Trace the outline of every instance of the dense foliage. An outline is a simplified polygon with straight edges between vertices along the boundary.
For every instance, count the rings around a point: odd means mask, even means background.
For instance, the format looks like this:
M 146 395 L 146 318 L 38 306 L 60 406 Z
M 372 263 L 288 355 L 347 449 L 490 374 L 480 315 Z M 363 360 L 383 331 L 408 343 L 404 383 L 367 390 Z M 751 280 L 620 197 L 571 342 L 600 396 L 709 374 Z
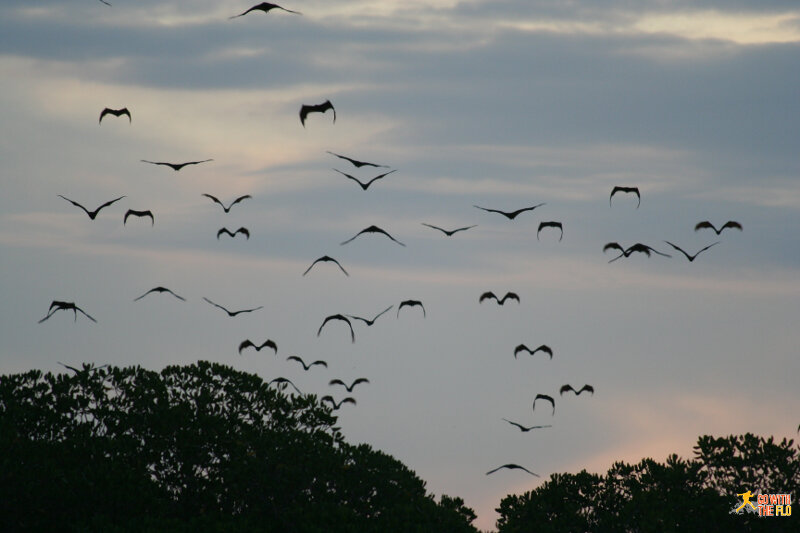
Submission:
M 729 533 L 734 531 L 777 532 L 800 531 L 798 516 L 800 506 L 794 505 L 796 498 L 800 497 L 800 451 L 791 440 L 775 443 L 772 438 L 766 439 L 748 434 L 724 438 L 701 437 L 695 447 L 695 458 L 686 461 L 673 454 L 663 464 L 647 458 L 635 465 L 616 462 L 605 476 L 588 473 L 584 470 L 577 474 L 555 474 L 543 485 L 525 494 L 508 496 L 502 500 L 499 508 L 498 533 L 609 532 L 668 532 Z M 794 511 L 791 517 L 761 517 L 751 513 L 731 514 L 732 510 L 744 501 L 737 495 L 749 490 L 754 494 L 791 494 Z
M 168 367 L 159 373 L 139 368 L 85 367 L 57 375 L 36 371 L 0 377 L 0 531 L 35 531 L 126 532 L 141 531 L 386 532 L 477 531 L 469 524 L 476 517 L 461 499 L 442 496 L 438 503 L 425 491 L 425 484 L 400 462 L 365 445 L 353 446 L 344 442 L 329 407 L 320 404 L 313 395 L 289 395 L 255 376 L 215 364 L 200 362 L 187 367 Z

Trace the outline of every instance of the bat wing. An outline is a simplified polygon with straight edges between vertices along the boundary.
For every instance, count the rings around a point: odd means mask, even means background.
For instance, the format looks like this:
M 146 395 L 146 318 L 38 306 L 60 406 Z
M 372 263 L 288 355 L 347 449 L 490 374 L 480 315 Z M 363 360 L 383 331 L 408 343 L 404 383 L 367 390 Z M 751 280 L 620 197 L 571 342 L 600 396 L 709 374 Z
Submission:
M 261 348 L 266 347 L 273 349 L 276 355 L 278 350 L 277 346 L 275 342 L 271 340 L 267 340 L 262 344 Z
M 80 208 L 86 212 L 91 218 L 91 213 L 83 206 L 75 201 L 69 199 L 59 194 L 58 196 L 74 205 L 75 206 Z
M 243 200 L 252 198 L 251 195 L 247 194 L 249 195 L 244 195 L 239 197 L 232 201 L 228 208 L 229 209 L 234 205 L 243 201 Z
M 205 297 L 203 297 L 203 300 L 216 307 L 219 308 L 229 314 L 230 314 L 230 311 L 229 311 L 221 305 L 217 304 Z
M 385 309 L 375 316 L 372 321 L 374 322 L 378 318 L 390 310 L 393 306 L 394 305 L 391 305 Z
M 588 392 L 593 395 L 594 393 L 594 388 L 590 385 L 586 384 L 575 394 L 578 395 L 584 391 Z
M 251 347 L 255 348 L 255 346 L 249 339 L 240 343 L 238 350 L 238 351 L 241 356 L 241 352 L 246 348 Z
M 493 292 L 489 291 L 488 292 L 484 292 L 479 298 L 479 303 L 482 303 L 484 300 L 489 299 L 493 299 L 499 303 L 499 301 L 497 297 Z
M 102 209 L 109 206 L 122 199 L 126 197 L 125 195 L 119 197 L 104 203 L 96 209 L 96 212 L 98 212 Z
M 387 172 L 379 175 L 375 177 L 368 181 L 364 187 L 364 190 L 369 187 L 372 183 L 378 180 L 383 178 L 388 175 L 394 172 L 396 172 L 396 168 L 392 170 Z
M 735 221 L 727 221 L 722 227 L 720 231 L 720 233 L 723 229 L 728 228 L 737 229 L 743 232 L 743 228 L 741 224 Z
M 247 240 L 249 240 L 250 236 L 250 233 L 248 229 L 243 227 L 241 227 L 236 230 L 235 234 L 241 233 L 245 235 Z
M 562 386 L 559 391 L 560 395 L 562 395 L 566 392 L 570 391 L 575 392 L 575 391 L 571 385 L 567 384 L 566 384 Z
M 450 233 L 449 231 L 449 236 L 450 236 L 458 232 L 465 231 L 472 228 L 476 227 L 478 225 L 470 225 L 470 226 L 458 228 L 453 230 Z
M 522 351 L 527 351 L 528 353 L 532 353 L 530 349 L 525 345 L 524 344 L 520 344 L 515 348 L 514 353 L 514 357 L 517 358 L 518 353 Z
M 519 303 L 520 303 L 520 299 L 518 295 L 515 293 L 511 292 L 507 292 L 506 294 L 499 303 L 502 305 L 507 299 L 511 299 L 515 300 Z

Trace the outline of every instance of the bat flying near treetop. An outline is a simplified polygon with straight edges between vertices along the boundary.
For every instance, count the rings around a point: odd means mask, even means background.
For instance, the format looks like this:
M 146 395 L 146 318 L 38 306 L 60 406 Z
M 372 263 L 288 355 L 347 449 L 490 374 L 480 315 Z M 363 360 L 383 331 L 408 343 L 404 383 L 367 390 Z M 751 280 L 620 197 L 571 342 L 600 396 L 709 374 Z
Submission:
M 423 317 L 426 317 L 426 312 L 424 306 L 421 301 L 417 300 L 404 300 L 399 304 L 397 312 L 397 316 L 399 319 L 399 313 L 402 308 L 407 306 L 409 307 L 414 306 L 418 306 L 422 308 L 423 312 Z
M 481 303 L 487 299 L 494 299 L 499 305 L 503 305 L 506 300 L 515 300 L 520 304 L 520 298 L 516 293 L 512 292 L 507 292 L 500 300 L 492 291 L 488 291 L 481 294 L 479 298 L 479 303 Z
M 90 211 L 80 204 L 61 195 L 57 195 L 67 201 L 71 203 L 75 206 L 81 208 L 88 215 L 91 220 L 95 220 L 99 212 L 104 208 L 109 206 L 125 197 L 124 195 L 104 203 L 98 207 L 94 211 Z
M 73 310 L 75 321 L 77 320 L 77 313 L 78 311 L 94 322 L 98 321 L 88 314 L 73 302 L 57 301 L 52 301 L 47 314 L 45 317 L 38 321 L 39 324 L 47 320 L 56 312 L 60 310 Z
M 200 161 L 194 161 L 182 163 L 157 162 L 146 160 L 140 160 L 141 162 L 150 163 L 150 164 L 167 166 L 171 168 L 175 171 L 180 171 L 184 167 L 190 165 L 195 165 L 207 162 L 213 161 L 213 159 L 207 159 Z
M 636 195 L 638 200 L 637 207 L 638 210 L 641 200 L 640 192 L 638 187 L 615 186 L 612 190 L 609 199 L 609 204 L 611 207 L 611 200 L 617 192 L 627 193 L 631 193 Z
M 300 357 L 296 356 L 290 356 L 285 360 L 290 361 L 290 360 L 299 362 L 303 367 L 304 370 L 307 371 L 313 366 L 318 365 L 326 367 L 328 366 L 326 362 L 322 360 L 317 360 L 307 365 Z
M 536 477 L 540 477 L 539 475 L 531 471 L 526 468 L 516 464 L 506 464 L 489 471 L 485 475 L 489 475 L 501 469 L 519 469 L 524 471 Z
M 382 234 L 386 236 L 391 240 L 395 242 L 400 245 L 405 247 L 406 245 L 399 241 L 394 238 L 384 230 L 374 225 L 372 225 L 360 231 L 356 235 L 349 239 L 339 244 L 344 245 L 352 241 L 362 234 L 367 233 L 378 233 Z
M 357 160 L 329 151 L 326 152 L 330 154 L 347 161 L 354 165 L 356 168 L 360 168 L 364 166 L 368 166 L 378 168 L 388 168 L 388 165 L 381 165 Z
M 336 113 L 335 109 L 330 100 L 327 100 L 321 104 L 310 105 L 304 104 L 302 105 L 299 114 L 301 123 L 305 128 L 305 120 L 309 113 L 314 112 L 324 113 L 329 109 L 333 111 L 333 123 L 337 122 L 336 121 Z
M 302 275 L 304 276 L 319 262 L 331 262 L 335 263 L 346 276 L 349 276 L 348 272 L 345 270 L 337 260 L 329 256 L 325 255 L 315 260 Z
M 337 385 L 341 385 L 345 387 L 348 393 L 352 392 L 355 386 L 361 383 L 369 383 L 369 379 L 361 377 L 363 378 L 358 378 L 353 381 L 349 386 L 340 379 L 334 379 L 329 382 L 329 386 Z
M 183 297 L 179 296 L 169 289 L 161 286 L 150 289 L 146 292 L 140 296 L 134 299 L 134 301 L 140 300 L 149 294 L 155 292 L 160 293 L 164 293 L 164 292 L 168 293 L 172 295 L 179 300 L 186 301 Z
M 243 313 L 247 313 L 262 309 L 263 305 L 256 308 L 248 309 L 241 310 L 233 312 L 218 304 L 217 304 L 205 297 L 202 299 L 214 306 L 219 308 L 228 314 L 229 317 L 234 317 L 239 314 Z
M 541 203 L 534 206 L 519 209 L 515 211 L 509 212 L 493 209 L 486 208 L 476 205 L 473 206 L 484 211 L 498 213 L 504 216 L 510 220 L 513 220 L 520 214 L 527 211 L 531 211 L 541 206 L 546 205 L 545 203 Z
M 448 238 L 452 236 L 458 232 L 467 230 L 475 227 L 478 225 L 472 225 L 465 227 L 457 228 L 449 231 L 437 226 L 426 223 L 421 223 L 421 224 L 430 228 L 438 230 L 445 234 Z
M 278 349 L 276 343 L 269 338 L 260 345 L 256 345 L 248 339 L 239 344 L 238 351 L 241 356 L 242 351 L 247 348 L 250 347 L 254 348 L 257 352 L 260 352 L 262 348 L 272 348 L 276 356 Z
M 516 359 L 519 352 L 525 351 L 532 355 L 540 351 L 549 355 L 549 356 L 552 361 L 553 355 L 552 349 L 546 345 L 541 345 L 533 350 L 529 349 L 526 345 L 520 344 L 515 348 L 514 352 L 514 356 Z
M 318 331 L 317 336 L 319 337 L 323 328 L 329 321 L 334 320 L 339 320 L 345 322 L 348 326 L 350 330 L 351 334 L 351 339 L 354 344 L 355 340 L 355 337 L 351 322 L 347 317 L 341 314 L 334 314 L 336 315 L 331 315 L 325 318 Z
M 279 9 L 291 13 L 295 14 L 302 15 L 302 13 L 284 8 L 278 5 L 265 2 L 263 2 L 250 8 L 241 14 L 229 17 L 229 19 L 237 18 L 245 15 L 251 12 L 258 10 L 262 11 L 266 13 L 273 9 Z
M 129 123 L 132 123 L 131 114 L 127 108 L 116 109 L 106 108 L 101 111 L 98 123 L 100 124 L 105 116 L 109 114 L 119 117 L 123 115 L 127 115 L 129 119 Z
M 129 216 L 133 215 L 134 216 L 142 218 L 143 217 L 151 217 L 151 226 L 154 225 L 154 218 L 153 213 L 149 210 L 141 211 L 130 209 L 124 214 L 123 224 L 125 225 Z
M 507 419 L 503 418 L 502 420 L 506 421 L 506 422 L 519 428 L 521 432 L 528 432 L 534 429 L 553 427 L 550 425 L 536 425 L 527 427 L 520 424 L 516 422 L 511 421 Z
M 549 227 L 557 228 L 561 231 L 560 235 L 559 242 L 563 239 L 563 226 L 561 222 L 551 221 L 546 221 L 544 222 L 540 222 L 537 232 L 537 240 L 539 240 L 539 232 L 543 229 Z
M 329 402 L 331 405 L 333 410 L 338 410 L 342 405 L 346 403 L 350 403 L 356 406 L 356 400 L 351 397 L 347 397 L 341 400 L 340 402 L 336 403 L 332 396 L 326 395 L 321 398 L 319 402 Z
M 576 396 L 580 395 L 584 391 L 591 393 L 593 396 L 594 388 L 590 385 L 586 384 L 580 389 L 576 391 L 571 385 L 565 383 L 560 389 L 560 395 L 562 395 L 566 392 L 570 391 L 574 392 Z
M 552 405 L 552 414 L 554 415 L 555 408 L 555 404 L 554 400 L 551 396 L 543 394 L 537 394 L 533 402 L 532 410 L 535 410 L 535 404 L 537 400 L 541 399 L 547 401 L 549 401 Z
M 385 313 L 389 311 L 394 305 L 391 305 L 379 313 L 371 320 L 351 315 L 346 315 L 350 318 L 363 321 L 367 326 L 372 326 L 377 319 Z
M 676 245 L 668 241 L 663 241 L 678 251 L 679 251 L 690 261 L 688 262 L 693 262 L 699 254 L 708 249 L 720 243 L 720 241 L 715 242 L 701 249 L 693 255 L 691 255 Z
M 217 237 L 218 241 L 222 234 L 226 234 L 233 238 L 237 234 L 241 233 L 241 234 L 245 235 L 246 239 L 249 240 L 250 234 L 249 230 L 245 227 L 241 227 L 236 230 L 232 232 L 225 227 L 224 227 L 217 231 Z
M 280 386 L 282 386 L 285 388 L 286 385 L 290 385 L 296 390 L 299 395 L 303 393 L 288 379 L 283 377 L 279 377 L 270 381 L 268 384 L 269 385 L 276 383 Z
M 719 236 L 723 230 L 727 228 L 736 229 L 742 231 L 743 229 L 740 223 L 731 220 L 725 223 L 718 231 L 711 222 L 707 221 L 702 221 L 696 224 L 694 230 L 697 231 L 704 228 L 709 228 L 713 230 Z
M 372 183 L 396 171 L 396 169 L 389 171 L 374 177 L 365 183 L 359 180 L 351 175 L 334 168 L 334 170 L 338 172 L 348 178 L 356 182 L 362 189 L 362 190 L 366 191 Z
M 201 195 L 209 198 L 214 202 L 220 205 L 225 213 L 227 214 L 234 205 L 246 199 L 253 198 L 249 195 L 244 195 L 237 198 L 230 203 L 227 207 L 216 197 L 206 193 L 202 193 Z

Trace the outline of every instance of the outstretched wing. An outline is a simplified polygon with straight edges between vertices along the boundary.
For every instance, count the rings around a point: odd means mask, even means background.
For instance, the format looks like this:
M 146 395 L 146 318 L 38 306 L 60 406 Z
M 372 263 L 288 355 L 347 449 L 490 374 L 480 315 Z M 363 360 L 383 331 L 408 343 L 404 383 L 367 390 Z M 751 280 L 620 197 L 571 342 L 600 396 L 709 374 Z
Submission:
M 481 303 L 485 300 L 488 299 L 493 299 L 497 302 L 499 303 L 499 301 L 497 297 L 493 292 L 489 291 L 482 293 L 480 297 L 479 298 L 479 303 Z

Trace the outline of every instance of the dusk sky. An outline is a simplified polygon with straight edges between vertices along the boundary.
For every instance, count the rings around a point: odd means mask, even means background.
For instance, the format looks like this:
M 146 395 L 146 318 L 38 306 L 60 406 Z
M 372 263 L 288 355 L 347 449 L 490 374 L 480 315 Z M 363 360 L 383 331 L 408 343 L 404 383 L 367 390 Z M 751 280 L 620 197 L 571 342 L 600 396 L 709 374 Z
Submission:
M 327 381 L 369 378 L 352 392 L 359 405 L 341 407 L 338 421 L 349 443 L 367 443 L 405 462 L 437 495 L 461 496 L 478 514 L 477 527 L 493 530 L 501 497 L 533 489 L 555 472 L 606 471 L 614 461 L 691 455 L 698 436 L 752 433 L 796 438 L 800 393 L 800 5 L 794 1 L 524 0 L 282 0 L 280 4 L 303 15 L 274 10 L 229 20 L 257 3 L 246 0 L 109 0 L 2 0 L 0 15 L 0 375 L 38 369 L 54 372 L 85 362 L 154 369 L 208 359 L 270 379 L 287 376 L 304 392 L 343 398 L 347 393 Z M 635 255 L 612 262 L 602 246 L 613 240 L 627 247 L 639 241 L 673 257 Z M 354 321 L 356 343 L 343 323 L 330 323 L 316 336 L 324 317 L 338 313 L 372 317 L 394 304 L 371 328 Z M 52 300 L 73 301 L 99 322 L 61 311 L 40 325 Z M 337 113 L 312 114 L 300 125 L 299 107 L 331 100 Z M 115 197 L 127 196 L 91 219 L 58 194 L 93 208 Z M 484 291 L 517 292 L 522 302 L 477 303 Z M 693 230 L 702 221 L 740 221 L 744 231 Z M 472 206 L 509 210 L 546 203 L 512 221 Z M 374 223 L 407 246 L 374 234 L 339 244 Z M 356 168 L 326 151 L 387 165 L 389 169 Z M 562 384 L 592 384 L 595 394 L 557 396 Z M 178 162 L 214 159 L 176 172 L 141 160 Z M 512 353 L 521 344 L 552 347 L 553 357 Z M 365 192 L 333 168 L 365 180 L 392 169 Z M 203 301 L 203 296 L 232 309 L 265 308 L 232 318 Z M 236 349 L 248 338 L 257 344 L 272 338 L 279 352 Z M 253 195 L 225 213 L 202 193 L 228 201 L 245 194 Z M 251 239 L 215 237 L 220 228 L 248 227 Z M 323 262 L 301 276 L 316 257 L 334 256 L 351 275 Z M 608 198 L 613 186 L 638 186 L 642 205 L 629 193 Z M 523 465 L 542 478 L 515 471 L 486 472 L 508 462 Z M 692 252 L 719 241 L 690 263 L 665 240 Z M 152 287 L 167 286 L 188 301 L 157 293 L 132 301 Z M 421 223 L 449 228 L 478 225 L 449 238 Z M 305 372 L 287 356 L 329 362 Z M 553 427 L 523 433 L 501 419 Z M 151 209 L 155 220 L 131 218 L 123 225 L 125 211 Z M 547 404 L 531 404 L 537 393 L 555 396 L 555 415 Z M 130 109 L 128 117 L 98 116 L 104 107 Z M 536 230 L 541 221 L 562 221 L 563 241 L 555 229 Z M 422 300 L 428 317 L 417 308 L 396 309 L 406 299 Z

